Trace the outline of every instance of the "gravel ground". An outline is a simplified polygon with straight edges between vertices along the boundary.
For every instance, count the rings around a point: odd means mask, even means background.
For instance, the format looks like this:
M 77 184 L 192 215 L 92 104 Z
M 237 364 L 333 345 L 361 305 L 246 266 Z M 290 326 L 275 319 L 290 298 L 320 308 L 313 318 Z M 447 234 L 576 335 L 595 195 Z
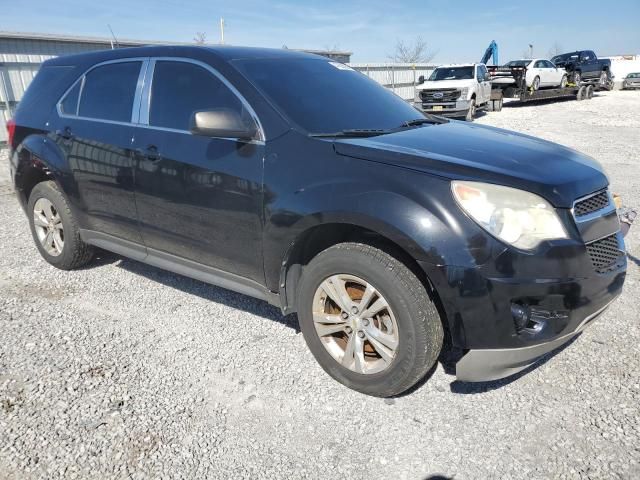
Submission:
M 107 253 L 81 271 L 60 272 L 41 260 L 31 240 L 23 213 L 8 186 L 8 173 L 0 170 L 0 479 L 59 478 L 429 478 L 435 474 L 458 478 L 640 478 L 640 333 L 638 327 L 638 284 L 640 277 L 640 226 L 627 237 L 631 257 L 624 295 L 576 341 L 551 358 L 513 379 L 481 384 L 459 384 L 439 366 L 430 380 L 412 393 L 389 401 L 367 397 L 339 385 L 322 372 L 308 351 L 293 316 L 283 318 L 276 308 L 252 299 Z M 640 92 L 611 92 L 582 103 L 572 101 L 520 107 L 507 106 L 501 113 L 485 114 L 478 122 L 530 133 L 573 147 L 594 156 L 606 166 L 614 188 L 631 205 L 640 206 L 640 169 L 637 164 L 640 147 Z

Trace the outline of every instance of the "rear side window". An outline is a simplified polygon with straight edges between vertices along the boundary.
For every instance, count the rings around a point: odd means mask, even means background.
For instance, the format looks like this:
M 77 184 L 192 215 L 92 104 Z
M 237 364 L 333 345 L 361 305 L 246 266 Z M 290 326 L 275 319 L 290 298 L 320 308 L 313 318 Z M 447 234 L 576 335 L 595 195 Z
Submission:
M 189 130 L 190 120 L 194 112 L 203 110 L 224 108 L 234 110 L 246 117 L 247 113 L 240 99 L 218 78 L 207 70 L 197 65 L 185 62 L 171 61 L 156 61 L 151 90 L 151 99 L 149 115 L 149 125 L 182 130 Z
M 84 84 L 81 94 L 78 112 L 79 116 L 104 120 L 127 122 L 131 122 L 134 98 L 141 65 L 141 62 L 121 62 L 103 65 L 92 69 L 85 77 Z

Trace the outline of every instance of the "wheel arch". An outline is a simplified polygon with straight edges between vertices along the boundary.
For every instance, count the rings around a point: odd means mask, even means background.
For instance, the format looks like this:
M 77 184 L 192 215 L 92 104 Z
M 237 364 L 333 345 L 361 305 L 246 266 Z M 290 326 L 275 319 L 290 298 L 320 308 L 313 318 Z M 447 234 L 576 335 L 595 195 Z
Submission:
M 43 134 L 35 134 L 26 137 L 15 151 L 15 165 L 14 184 L 21 206 L 25 209 L 31 192 L 36 185 L 45 181 L 54 181 L 60 189 L 64 192 L 64 171 L 68 170 L 65 166 L 65 158 L 57 144 L 51 141 Z

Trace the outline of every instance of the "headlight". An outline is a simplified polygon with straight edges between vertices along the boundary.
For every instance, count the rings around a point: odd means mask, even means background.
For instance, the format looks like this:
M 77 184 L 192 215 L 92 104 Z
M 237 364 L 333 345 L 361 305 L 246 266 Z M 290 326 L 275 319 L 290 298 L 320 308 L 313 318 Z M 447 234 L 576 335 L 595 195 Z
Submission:
M 517 248 L 528 250 L 533 249 L 545 240 L 568 238 L 566 231 L 554 209 L 546 200 L 532 193 L 508 187 L 477 182 L 452 181 L 452 189 L 455 199 L 464 211 L 483 228 L 496 237 Z
M 469 89 L 470 88 L 466 87 L 461 89 L 461 99 L 466 99 L 467 95 L 468 95 Z

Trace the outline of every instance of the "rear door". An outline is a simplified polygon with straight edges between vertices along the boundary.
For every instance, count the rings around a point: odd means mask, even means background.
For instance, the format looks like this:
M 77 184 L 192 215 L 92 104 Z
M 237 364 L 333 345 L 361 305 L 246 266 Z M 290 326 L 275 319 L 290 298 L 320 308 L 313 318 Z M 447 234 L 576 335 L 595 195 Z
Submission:
M 218 108 L 232 109 L 258 123 L 254 111 L 234 88 L 216 71 L 208 65 L 182 58 L 151 59 L 147 74 L 152 81 L 143 94 L 140 123 L 135 130 L 136 170 L 136 195 L 141 230 L 145 244 L 149 249 L 170 254 L 263 283 L 262 242 L 262 177 L 265 146 L 261 136 L 250 142 L 240 142 L 234 139 L 204 137 L 191 134 L 189 130 L 191 116 L 196 111 Z
M 66 155 L 75 184 L 82 211 L 85 215 L 83 226 L 94 231 L 141 243 L 141 237 L 137 223 L 137 214 L 134 196 L 133 163 L 131 152 L 133 108 L 146 59 L 137 58 L 112 61 L 96 65 L 83 75 L 67 92 L 58 104 L 58 113 L 55 140 Z

